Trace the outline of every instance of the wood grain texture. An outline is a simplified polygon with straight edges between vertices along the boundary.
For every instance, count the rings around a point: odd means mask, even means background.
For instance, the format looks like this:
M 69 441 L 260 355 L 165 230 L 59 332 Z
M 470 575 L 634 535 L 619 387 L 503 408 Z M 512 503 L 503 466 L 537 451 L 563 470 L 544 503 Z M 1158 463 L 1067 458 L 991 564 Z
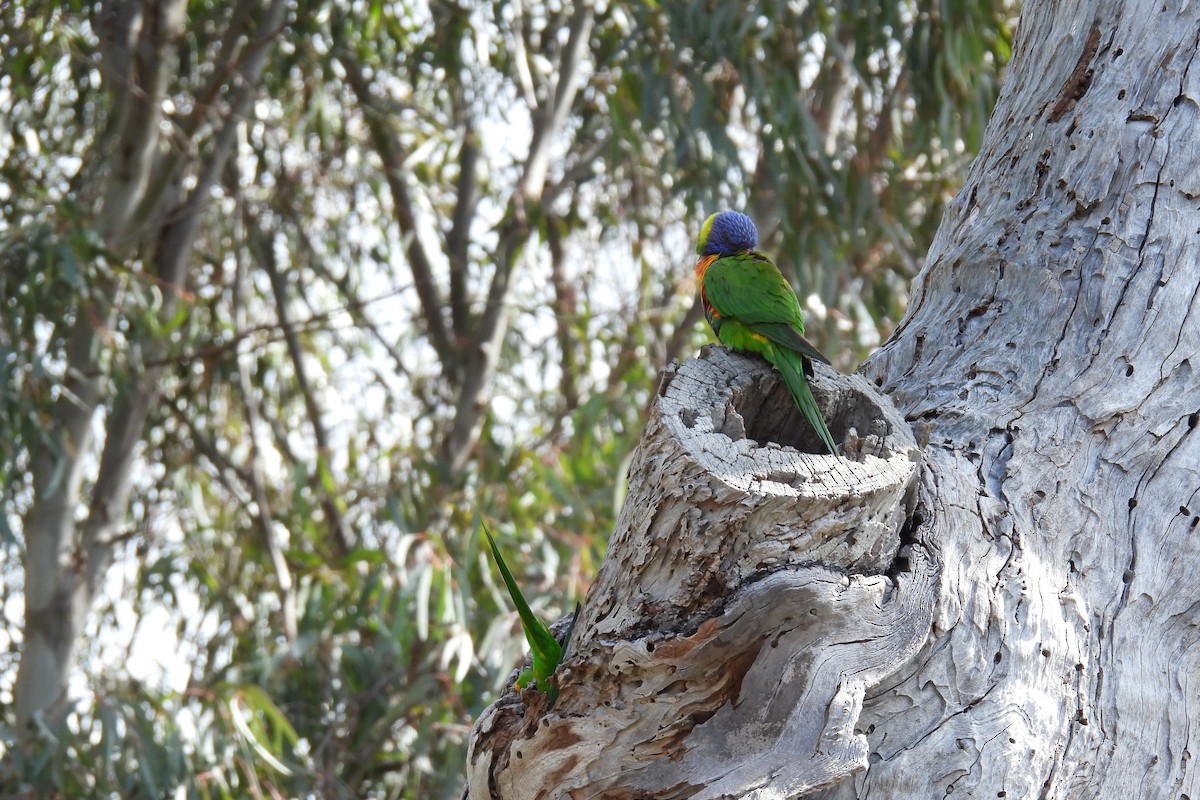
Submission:
M 1200 380 L 1191 361 L 1200 355 L 1200 3 L 1032 0 L 1025 5 L 1012 62 L 980 155 L 942 223 L 900 328 L 863 371 L 928 438 L 919 472 L 913 546 L 889 567 L 888 506 L 854 492 L 874 480 L 852 467 L 766 444 L 754 403 L 774 403 L 772 391 L 757 391 L 732 415 L 722 393 L 738 381 L 770 380 L 770 373 L 676 372 L 667 385 L 710 400 L 672 407 L 661 398 L 632 471 L 630 501 L 580 620 L 584 636 L 568 665 L 561 704 L 542 717 L 505 700 L 520 729 L 489 710 L 471 749 L 472 797 L 486 797 L 489 775 L 497 797 L 592 797 L 1047 798 L 1200 798 L 1200 700 Z M 814 388 L 838 438 L 847 439 L 845 395 L 819 370 Z M 779 420 L 777 439 L 805 447 L 804 432 Z M 869 436 L 861 451 L 897 467 L 892 446 L 877 449 Z M 531 757 L 548 782 L 511 765 Z M 834 522 L 843 508 L 868 524 Z M 500 749 L 501 730 L 517 730 Z
M 900 535 L 913 509 L 918 457 L 909 427 L 863 378 L 818 369 L 812 387 L 847 458 L 803 452 L 820 448 L 776 373 L 762 360 L 714 348 L 666 374 L 629 474 L 630 490 L 601 570 L 586 597 L 559 680 L 562 693 L 550 711 L 536 698 L 528 708 L 511 693 L 487 710 L 475 725 L 468 759 L 470 798 L 657 798 L 794 797 L 867 768 L 866 739 L 854 729 L 865 692 L 902 666 L 924 641 L 931 622 L 936 566 L 919 547 L 898 558 Z
M 903 679 L 866 697 L 862 720 L 874 762 L 864 774 L 815 795 L 822 798 L 1199 798 L 1200 652 L 1200 527 L 1200 384 L 1192 361 L 1200 355 L 1200 145 L 1197 133 L 1200 74 L 1196 65 L 1200 4 L 1034 2 L 1024 8 L 1015 55 L 980 156 L 943 222 L 903 324 L 868 367 L 911 421 L 929 430 L 922 483 L 929 523 L 916 538 L 942 561 L 932 636 Z

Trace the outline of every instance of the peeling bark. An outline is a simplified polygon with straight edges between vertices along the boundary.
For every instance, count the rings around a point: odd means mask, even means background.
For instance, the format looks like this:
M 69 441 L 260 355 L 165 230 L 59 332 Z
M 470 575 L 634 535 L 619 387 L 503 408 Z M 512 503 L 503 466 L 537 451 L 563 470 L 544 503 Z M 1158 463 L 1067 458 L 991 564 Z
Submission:
M 820 446 L 773 369 L 758 359 L 710 347 L 701 358 L 667 370 L 630 473 L 630 491 L 605 561 L 575 624 L 570 650 L 558 677 L 562 692 L 552 710 L 507 694 L 478 720 L 469 757 L 470 797 L 550 797 L 706 798 L 795 796 L 866 768 L 868 750 L 855 725 L 864 695 L 917 651 L 930 628 L 935 566 L 922 550 L 905 550 L 907 558 L 896 558 L 914 500 L 918 454 L 907 425 L 863 379 L 819 370 L 812 387 L 850 458 L 813 454 Z

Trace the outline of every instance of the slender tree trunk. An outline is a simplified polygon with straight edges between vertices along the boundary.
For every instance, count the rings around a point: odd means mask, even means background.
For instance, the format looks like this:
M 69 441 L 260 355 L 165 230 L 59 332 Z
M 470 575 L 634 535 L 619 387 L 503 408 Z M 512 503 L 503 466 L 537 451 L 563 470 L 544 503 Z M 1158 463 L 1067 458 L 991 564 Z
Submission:
M 39 714 L 57 714 L 65 709 L 66 689 L 84 624 L 107 571 L 128 512 L 133 466 L 148 414 L 158 400 L 167 347 L 166 339 L 142 328 L 130 334 L 143 365 L 116 380 L 102 372 L 99 353 L 107 344 L 111 300 L 99 292 L 76 318 L 70 334 L 64 390 L 52 414 L 47 438 L 55 445 L 41 450 L 32 471 L 36 496 L 22 524 L 25 541 L 25 626 L 13 701 L 20 726 Z M 95 224 L 110 251 L 126 258 L 140 257 L 161 294 L 160 320 L 172 318 L 185 282 L 200 219 L 234 146 L 235 134 L 249 108 L 273 42 L 283 23 L 286 0 L 273 0 L 254 21 L 258 30 L 229 29 L 228 40 L 239 43 L 238 72 L 216 134 L 196 169 L 196 185 L 184 196 L 177 190 L 183 171 L 175 149 L 166 154 L 160 146 L 162 107 L 177 64 L 185 19 L 185 3 L 125 1 L 109 4 L 97 24 L 102 41 L 102 71 L 112 98 L 114 138 L 99 156 L 104 166 L 94 171 L 105 181 Z M 100 447 L 97 477 L 89 487 L 84 482 L 84 468 Z M 104 408 L 102 444 L 95 441 L 96 416 Z M 82 523 L 75 523 L 81 505 L 87 506 Z M 114 392 L 105 391 L 115 382 L 120 388 Z M 241 27 L 252 21 L 239 17 Z
M 13 691 L 18 723 L 26 724 L 34 714 L 62 706 L 81 628 L 99 580 L 111 558 L 112 512 L 123 518 L 129 473 L 115 462 L 119 447 L 105 443 L 105 465 L 99 482 L 104 490 L 92 504 L 85 532 L 74 521 L 84 497 L 84 470 L 89 458 L 95 458 L 95 416 L 107 400 L 99 353 L 112 316 L 101 293 L 76 318 L 70 331 L 64 391 L 55 405 L 47 436 L 54 446 L 41 449 L 33 469 L 35 499 L 22 524 L 27 550 L 25 561 L 25 618 L 21 658 Z M 146 198 L 156 155 L 163 100 L 173 73 L 172 61 L 163 55 L 174 50 L 184 22 L 184 3 L 115 2 L 105 6 L 96 25 L 101 41 L 102 73 L 112 98 L 112 137 L 97 175 L 104 175 L 103 198 L 95 218 L 98 231 L 110 251 L 126 256 L 136 252 L 141 224 L 133 212 Z M 108 418 L 114 427 L 125 425 L 124 403 Z
M 1200 587 L 1200 431 L 1200 384 L 1190 360 L 1200 356 L 1200 76 L 1194 67 L 1200 36 L 1200 8 L 1194 4 L 1033 0 L 1025 6 L 1012 63 L 981 153 L 945 218 L 896 336 L 864 367 L 925 441 L 912 524 L 896 532 L 865 528 L 852 539 L 900 537 L 906 546 L 889 562 L 840 558 L 836 524 L 865 485 L 849 487 L 842 505 L 806 495 L 790 466 L 767 480 L 796 488 L 804 500 L 775 500 L 755 458 L 676 481 L 682 459 L 646 459 L 672 409 L 660 397 L 632 474 L 630 498 L 647 500 L 644 511 L 626 509 L 585 608 L 561 678 L 563 692 L 553 710 L 503 699 L 476 723 L 468 765 L 471 797 L 799 797 L 1200 798 L 1193 732 L 1200 730 Z M 739 451 L 738 428 L 698 377 L 684 416 L 730 438 L 701 452 Z M 849 426 L 843 390 L 817 392 L 843 436 Z M 770 554 L 751 569 L 711 552 L 739 552 L 756 541 Z M 679 485 L 691 488 L 692 508 L 667 503 Z M 905 452 L 900 435 L 889 431 L 883 451 Z M 610 565 L 641 580 L 615 582 Z M 777 425 L 758 435 L 786 441 Z M 785 745 L 791 760 L 771 758 Z

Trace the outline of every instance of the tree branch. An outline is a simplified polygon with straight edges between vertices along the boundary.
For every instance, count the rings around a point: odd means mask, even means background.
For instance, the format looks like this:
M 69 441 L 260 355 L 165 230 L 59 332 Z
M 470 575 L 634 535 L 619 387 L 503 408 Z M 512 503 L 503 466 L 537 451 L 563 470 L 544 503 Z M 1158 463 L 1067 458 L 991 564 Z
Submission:
M 523 243 L 528 235 L 528 229 L 510 216 L 509 225 L 501 241 L 495 268 L 484 311 L 473 335 L 455 410 L 454 422 L 443 446 L 444 457 L 454 471 L 461 470 L 467 463 L 480 435 L 490 387 L 499 359 L 503 338 L 507 328 L 507 303 L 510 275 Z
M 292 575 L 274 527 L 262 464 L 259 407 L 250 372 L 251 355 L 239 349 L 236 360 L 238 377 L 250 441 L 248 483 L 255 501 L 255 518 L 263 545 L 268 554 L 279 590 L 283 632 L 288 642 L 294 642 L 298 634 L 295 591 Z M 239 190 L 237 198 L 239 208 L 234 220 L 234 251 L 236 263 L 233 292 L 234 322 L 243 325 L 245 310 L 243 299 L 246 271 L 242 256 L 244 249 L 244 207 L 243 196 Z M 277 273 L 271 271 L 272 286 L 275 290 Z M 289 352 L 295 335 L 288 335 Z M 276 288 L 277 308 L 281 305 Z M 285 327 L 285 334 L 291 334 L 291 330 Z
M 203 88 L 193 97 L 191 113 L 179 122 L 179 131 L 186 138 L 190 138 L 199 128 L 202 122 L 211 111 L 221 90 L 225 88 L 230 74 L 240 66 L 235 61 L 246 54 L 241 49 L 242 40 L 250 35 L 250 25 L 253 19 L 252 12 L 260 6 L 255 0 L 238 0 L 232 11 L 217 55 L 213 61 L 215 70 Z M 260 34 L 273 35 L 273 31 L 260 29 Z
M 353 541 L 339 505 L 339 500 L 325 485 L 322 473 L 329 473 L 332 453 L 323 419 L 323 412 L 313 390 L 304 362 L 304 354 L 295 331 L 291 323 L 286 301 L 287 287 L 279 270 L 271 243 L 251 234 L 250 242 L 258 260 L 270 280 L 276 309 L 298 386 L 312 427 L 318 455 L 318 490 L 322 499 L 322 506 L 331 527 L 339 554 L 344 555 L 352 549 Z M 253 223 L 247 227 L 252 231 L 258 228 Z
M 159 140 L 159 121 L 174 61 L 167 55 L 176 52 L 172 45 L 182 36 L 186 7 L 184 0 L 172 0 L 161 3 L 126 2 L 104 7 L 98 27 L 102 50 L 101 70 L 113 95 L 114 129 L 119 132 L 111 153 L 109 174 L 98 220 L 98 228 L 107 247 L 117 253 L 127 253 L 137 241 L 130 235 L 129 225 L 138 226 L 141 220 L 133 213 L 143 197 L 152 177 L 151 169 Z
M 535 125 L 529 153 L 523 175 L 518 185 L 519 194 L 528 199 L 535 199 L 541 196 L 546 177 L 554 137 L 563 127 L 572 107 L 582 64 L 594 19 L 593 9 L 585 2 L 580 2 L 574 9 L 571 19 L 567 43 L 564 49 L 558 72 L 558 77 L 554 91 L 546 103 L 534 110 Z
M 518 86 L 521 92 L 522 98 L 531 113 L 536 112 L 539 106 L 537 95 L 529 65 L 529 58 L 524 39 L 524 13 L 523 0 L 515 0 L 512 4 L 513 14 L 512 47 L 514 51 L 511 55 L 512 62 L 515 66 Z
M 560 65 L 558 81 L 550 99 L 535 112 L 529 156 L 510 202 L 495 259 L 495 268 L 482 315 L 472 338 L 457 402 L 454 423 L 443 445 L 444 455 L 452 470 L 459 470 L 465 465 L 480 436 L 490 387 L 495 373 L 505 332 L 509 289 L 511 276 L 530 231 L 529 204 L 541 206 L 546 185 L 546 175 L 553 139 L 562 128 L 573 105 L 577 83 L 594 17 L 591 7 L 581 3 L 574 10 Z
M 442 298 L 434 280 L 431 259 L 422 242 L 417 227 L 415 208 L 408 189 L 401 145 L 386 123 L 386 115 L 373 93 L 361 66 L 351 53 L 342 50 L 336 57 L 346 70 L 347 80 L 360 105 L 375 149 L 383 164 L 385 177 L 393 200 L 393 211 L 400 233 L 408 242 L 406 252 L 431 343 L 438 355 L 445 375 L 454 375 L 458 363 L 458 354 L 451 342 L 444 315 Z
M 250 487 L 252 478 L 248 469 L 235 463 L 218 448 L 215 444 L 187 415 L 187 411 L 176 402 L 170 404 L 171 415 L 186 431 L 197 452 L 211 463 L 215 470 L 216 478 L 225 489 L 240 503 L 248 505 L 248 498 L 238 484 L 230 480 L 226 473 L 232 473 L 243 486 Z
M 577 150 L 575 158 L 568 163 L 563 172 L 562 176 L 544 188 L 542 195 L 542 202 L 543 206 L 549 206 L 563 194 L 576 189 L 588 179 L 588 174 L 608 143 L 602 139 L 596 139 L 581 150 Z
M 556 219 L 547 219 L 547 236 L 551 257 L 551 281 L 554 291 L 554 311 L 556 327 L 556 335 L 560 359 L 560 394 L 562 405 L 554 419 L 551 438 L 557 438 L 564 421 L 579 405 L 579 392 L 576 380 L 575 343 L 571 334 L 571 323 L 576 314 L 575 293 L 565 274 L 565 254 L 563 249 L 561 223 Z
M 477 165 L 479 154 L 477 135 L 472 124 L 464 132 L 459 158 L 459 174 L 456 186 L 456 199 L 451 226 L 446 243 L 450 269 L 450 304 L 453 329 L 456 339 L 465 339 L 469 334 L 469 310 L 467 292 L 467 283 L 470 231 L 479 197 L 477 177 Z
M 234 88 L 229 113 L 217 137 L 216 142 L 193 188 L 183 206 L 167 225 L 161 238 L 161 250 L 157 262 L 159 278 L 165 283 L 164 294 L 170 289 L 181 286 L 185 267 L 202 211 L 210 199 L 211 193 L 225 167 L 241 126 L 253 101 L 272 42 L 281 29 L 287 5 L 286 0 L 273 0 L 266 12 L 260 25 L 260 38 L 249 47 L 239 75 L 240 80 Z M 167 313 L 173 312 L 173 305 L 168 297 L 164 296 L 164 306 Z
M 160 148 L 147 186 L 134 214 L 134 219 L 149 220 L 159 217 L 164 195 L 170 186 L 180 179 L 180 168 L 192 154 L 190 144 L 206 119 L 213 115 L 221 90 L 228 90 L 234 74 L 247 75 L 247 70 L 255 68 L 254 60 L 265 56 L 268 44 L 279 34 L 283 19 L 274 13 L 258 24 L 257 38 L 252 38 L 251 24 L 254 20 L 252 13 L 261 6 L 253 0 L 238 0 L 221 41 L 220 51 L 213 63 L 216 68 L 205 85 L 191 100 L 192 112 L 180 119 L 173 119 L 175 126 L 170 137 L 172 147 Z M 239 92 L 235 91 L 231 102 L 238 102 Z M 231 109 L 230 117 L 242 116 Z M 245 47 L 242 40 L 249 40 Z

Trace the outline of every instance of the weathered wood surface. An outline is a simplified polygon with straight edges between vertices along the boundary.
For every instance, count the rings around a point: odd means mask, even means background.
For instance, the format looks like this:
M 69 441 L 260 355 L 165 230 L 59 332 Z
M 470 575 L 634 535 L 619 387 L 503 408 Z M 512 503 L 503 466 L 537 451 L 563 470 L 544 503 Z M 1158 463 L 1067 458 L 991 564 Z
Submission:
M 1200 797 L 1200 538 L 1200 380 L 1191 361 L 1200 357 L 1200 70 L 1196 62 L 1200 4 L 1030 1 L 1023 12 L 1015 55 L 979 159 L 943 222 L 901 328 L 868 367 L 914 424 L 928 427 L 925 474 L 931 500 L 918 540 L 942 559 L 933 636 L 898 683 L 867 697 L 861 721 L 873 755 L 870 770 L 816 796 L 824 798 L 1005 798 L 1177 800 Z
M 708 347 L 700 358 L 667 371 L 629 475 L 630 490 L 607 556 L 584 604 L 560 678 L 561 694 L 552 710 L 507 694 L 478 719 L 468 758 L 470 798 L 654 798 L 795 797 L 867 767 L 866 739 L 854 729 L 864 695 L 917 651 L 930 628 L 935 566 L 920 547 L 897 558 L 901 534 L 914 505 L 918 452 L 907 425 L 864 379 L 819 369 L 812 386 L 847 457 L 812 454 L 819 446 L 773 370 L 759 359 Z
M 825 788 L 808 793 L 826 800 L 965 797 L 1062 799 L 1200 799 L 1200 700 L 1200 380 L 1191 361 L 1200 356 L 1200 22 L 1200 3 L 1030 0 L 1024 8 L 1012 63 L 980 156 L 945 217 L 900 329 L 864 369 L 929 440 L 923 459 L 911 570 L 878 598 L 915 629 L 931 561 L 937 562 L 931 635 L 899 671 L 865 694 L 855 730 L 865 735 L 868 769 L 856 772 L 862 739 L 811 747 L 811 720 L 845 732 L 857 708 L 853 696 L 816 678 L 803 689 L 791 680 L 808 665 L 837 666 L 839 688 L 878 650 L 827 652 L 859 640 L 824 629 L 860 619 L 826 600 L 870 591 L 883 576 L 847 579 L 845 591 L 824 593 L 819 566 L 778 570 L 799 584 L 765 605 L 754 595 L 767 584 L 740 557 L 774 534 L 724 549 L 726 536 L 671 538 L 694 518 L 667 503 L 654 549 L 635 531 L 614 548 L 614 564 L 644 580 L 633 595 L 606 594 L 617 579 L 601 575 L 584 615 L 589 638 L 571 660 L 564 703 L 529 724 L 519 752 L 540 757 L 562 784 L 538 783 L 501 762 L 487 731 L 473 738 L 472 796 L 484 798 L 490 765 L 501 797 L 793 796 L 822 781 L 796 778 L 767 764 L 781 738 L 798 729 L 791 762 L 817 763 L 816 753 L 838 753 Z M 663 647 L 690 670 L 696 653 L 725 640 L 754 663 L 724 660 L 741 682 L 722 690 L 713 671 L 704 694 L 690 694 L 707 676 L 678 679 L 679 713 L 659 714 L 670 699 L 650 661 Z M 674 757 L 718 752 L 719 731 L 730 731 L 728 768 L 694 760 L 679 772 L 652 744 L 681 731 Z M 769 691 L 753 643 L 764 629 L 782 630 L 798 660 L 773 662 Z M 775 481 L 769 468 L 744 486 L 789 485 L 798 505 L 822 497 L 806 480 Z M 640 781 L 660 765 L 679 785 L 642 791 Z M 806 607 L 823 609 L 803 635 L 784 622 Z M 837 546 L 821 557 L 870 560 L 873 544 L 856 556 Z M 695 513 L 708 514 L 727 496 L 696 497 Z M 798 456 L 806 477 L 824 468 L 814 456 Z M 667 547 L 697 547 L 693 560 L 677 561 Z M 733 463 L 740 450 L 716 447 L 715 463 Z M 717 413 L 707 433 L 738 433 Z M 480 721 L 491 733 L 502 726 L 494 714 Z M 764 736 L 753 739 L 750 720 L 757 713 Z M 658 472 L 678 468 L 675 458 L 664 458 Z

